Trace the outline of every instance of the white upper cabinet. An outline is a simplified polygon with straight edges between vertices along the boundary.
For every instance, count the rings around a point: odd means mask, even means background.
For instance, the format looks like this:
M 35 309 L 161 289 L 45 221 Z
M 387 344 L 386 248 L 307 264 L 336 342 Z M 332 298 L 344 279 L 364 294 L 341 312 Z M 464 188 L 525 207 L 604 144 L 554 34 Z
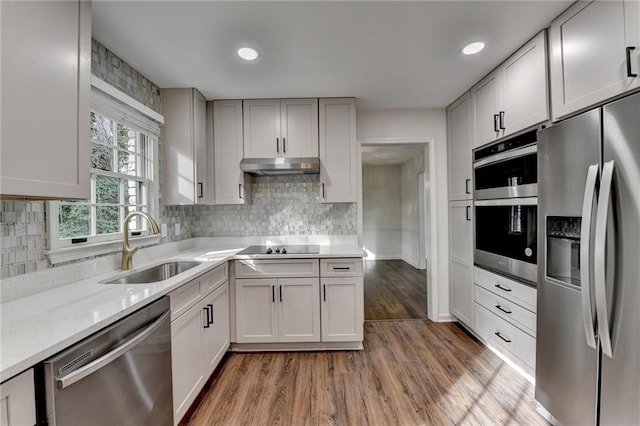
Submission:
M 322 201 L 331 203 L 340 202 L 356 202 L 357 198 L 356 121 L 356 113 L 355 98 L 338 98 L 336 99 L 319 99 L 319 139 L 321 168 L 320 177 Z
M 282 156 L 291 158 L 310 157 L 318 157 L 318 99 L 283 99 L 281 102 L 281 134 L 282 138 L 281 151 Z
M 0 5 L 0 26 L 2 45 L 1 78 L 1 103 L 2 117 L 0 155 L 0 195 L 8 197 L 85 199 L 90 197 L 89 153 L 89 109 L 91 50 L 91 3 L 86 1 L 57 1 L 53 2 L 3 1 Z
M 545 121 L 549 118 L 546 50 L 546 32 L 542 31 L 521 48 L 499 67 L 483 79 L 471 89 L 471 98 L 474 112 L 473 141 L 473 148 L 479 147 L 498 139 L 515 133 Z
M 448 160 L 449 158 L 449 200 L 464 200 L 472 198 L 472 127 L 473 122 L 470 93 L 466 92 L 463 96 L 458 99 L 447 108 Z
M 210 177 L 207 173 L 207 167 L 211 162 L 211 148 L 207 146 L 206 129 L 206 104 L 204 96 L 198 91 L 192 88 L 161 89 L 165 122 L 163 129 L 163 176 L 162 199 L 164 205 L 193 204 L 211 204 L 213 199 L 213 186 L 209 183 Z
M 474 137 L 473 146 L 475 148 L 484 145 L 501 137 L 501 131 L 499 127 L 499 114 L 501 107 L 501 91 L 502 87 L 501 78 L 501 73 L 494 71 L 479 82 L 471 89 L 471 96 L 473 107 L 474 118 L 473 133 Z
M 640 86 L 640 3 L 636 0 L 612 1 L 578 2 L 552 22 L 550 29 L 550 48 L 551 94 L 553 119 L 555 120 L 590 107 Z
M 243 155 L 243 113 L 241 100 L 218 101 L 207 102 L 207 113 L 209 125 L 209 132 L 213 134 L 213 143 L 214 159 L 213 163 L 214 204 L 218 205 L 241 204 L 248 202 L 251 188 L 250 178 L 242 172 L 239 165 Z
M 507 60 L 503 66 L 503 119 L 504 135 L 509 135 L 549 119 L 549 106 L 547 73 L 546 32 L 542 31 L 532 40 L 526 44 Z
M 285 99 L 267 100 L 244 100 L 244 158 L 305 157 L 318 157 L 318 99 Z

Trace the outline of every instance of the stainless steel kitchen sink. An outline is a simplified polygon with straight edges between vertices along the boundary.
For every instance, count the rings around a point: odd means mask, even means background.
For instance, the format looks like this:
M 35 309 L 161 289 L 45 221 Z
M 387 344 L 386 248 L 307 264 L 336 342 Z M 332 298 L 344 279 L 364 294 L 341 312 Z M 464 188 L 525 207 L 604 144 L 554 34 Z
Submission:
M 201 262 L 191 261 L 173 261 L 164 263 L 139 271 L 132 272 L 113 279 L 102 281 L 99 283 L 106 284 L 142 284 L 162 281 L 173 277 L 192 268 L 201 264 Z

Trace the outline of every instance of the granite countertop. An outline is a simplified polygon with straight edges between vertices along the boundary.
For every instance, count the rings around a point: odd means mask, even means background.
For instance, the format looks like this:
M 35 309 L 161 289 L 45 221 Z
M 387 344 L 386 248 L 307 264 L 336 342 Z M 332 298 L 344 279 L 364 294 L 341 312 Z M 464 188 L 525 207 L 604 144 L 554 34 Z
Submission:
M 149 260 L 137 262 L 134 258 L 134 272 L 169 260 L 195 260 L 203 263 L 187 271 L 164 281 L 146 284 L 101 284 L 100 282 L 123 274 L 120 270 L 115 269 L 12 300 L 0 304 L 0 383 L 48 358 L 58 352 L 156 300 L 206 272 L 230 260 L 238 258 L 263 258 L 267 259 L 302 258 L 363 257 L 365 252 L 357 244 L 349 243 L 320 245 L 320 254 L 264 255 L 238 256 L 234 254 L 251 244 L 234 243 L 224 240 L 220 242 L 211 239 L 187 248 L 178 248 L 172 253 L 165 253 L 161 256 L 147 256 Z

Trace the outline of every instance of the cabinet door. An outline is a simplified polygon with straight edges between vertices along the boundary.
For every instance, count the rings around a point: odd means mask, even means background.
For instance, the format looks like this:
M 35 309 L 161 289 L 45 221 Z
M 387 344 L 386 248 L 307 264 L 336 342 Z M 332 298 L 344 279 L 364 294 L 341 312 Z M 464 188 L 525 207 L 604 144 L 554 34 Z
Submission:
M 231 100 L 229 101 L 215 101 L 211 103 L 213 107 L 213 121 L 214 171 L 214 204 L 244 204 L 246 199 L 243 195 L 244 175 L 239 166 L 243 156 L 243 137 L 242 100 Z
M 247 100 L 243 101 L 244 126 L 244 158 L 271 158 L 282 155 L 282 150 L 280 108 L 280 99 L 274 100 Z
M 235 283 L 236 293 L 236 337 L 238 343 L 272 343 L 278 341 L 278 321 L 276 309 L 276 301 L 277 279 L 236 279 Z
M 317 278 L 288 278 L 278 280 L 278 292 L 276 296 L 278 303 L 278 336 L 280 342 L 320 342 L 319 282 Z
M 472 201 L 454 202 L 449 203 L 450 227 L 450 305 L 451 313 L 461 321 L 468 325 L 472 325 L 473 275 L 473 240 Z
M 283 99 L 281 102 L 281 136 L 280 155 L 291 158 L 304 157 L 318 157 L 318 99 Z
M 201 304 L 197 304 L 181 316 L 171 323 L 172 372 L 173 392 L 174 425 L 179 422 L 197 396 L 206 379 L 204 371 L 203 358 L 203 338 L 206 316 Z
M 53 198 L 90 198 L 89 160 L 89 107 L 91 52 L 91 3 L 83 1 L 30 2 L 4 1 L 0 3 L 0 22 L 2 45 L 1 80 L 1 98 L 2 124 L 0 132 L 0 190 L 2 195 Z
M 212 147 L 208 146 L 206 135 L 206 101 L 203 95 L 198 91 L 193 89 L 192 110 L 192 124 L 196 186 L 195 204 L 211 204 L 213 199 L 213 189 L 207 176 L 207 169 L 212 166 L 209 160 L 209 153 Z
M 461 200 L 470 199 L 472 195 L 472 149 L 471 145 L 472 135 L 472 115 L 470 94 L 467 92 L 447 108 L 448 144 L 449 172 L 449 200 Z
M 554 120 L 597 104 L 621 93 L 640 87 L 640 78 L 627 76 L 627 68 L 626 47 L 636 47 L 631 56 L 632 72 L 640 75 L 640 47 L 638 39 L 640 33 L 637 1 L 632 0 L 626 2 L 612 1 L 578 2 L 555 20 L 550 27 L 550 60 L 552 111 Z
M 487 76 L 471 89 L 471 98 L 473 109 L 474 118 L 473 135 L 474 135 L 473 148 L 479 147 L 493 141 L 501 136 L 499 125 L 495 117 L 501 109 L 501 73 L 495 71 Z
M 165 122 L 163 129 L 163 182 L 162 189 L 163 203 L 168 205 L 195 204 L 204 201 L 204 190 L 210 186 L 206 183 L 206 167 L 204 159 L 206 155 L 206 142 L 204 134 L 206 122 L 206 114 L 204 97 L 197 90 L 190 88 L 161 89 Z M 199 168 L 198 164 L 201 160 L 203 164 Z
M 363 277 L 345 277 L 343 278 L 321 278 L 321 285 L 322 296 L 321 310 L 322 342 L 359 341 L 363 341 L 363 323 L 364 319 L 363 292 Z
M 505 129 L 505 136 L 535 125 L 549 119 L 548 104 L 548 93 L 546 55 L 546 31 L 540 33 L 506 61 L 502 68 L 504 75 L 503 122 Z
M 0 385 L 0 424 L 3 426 L 13 426 L 32 425 L 36 424 L 35 392 L 34 387 L 34 376 L 33 369 L 30 369 L 5 382 Z
M 226 282 L 219 287 L 204 299 L 203 304 L 205 311 L 205 318 L 208 314 L 208 327 L 205 327 L 204 340 L 204 354 L 205 376 L 206 378 L 213 372 L 225 353 L 229 345 L 230 338 L 229 325 L 229 284 Z
M 322 202 L 357 202 L 357 197 L 356 124 L 356 113 L 355 100 L 351 97 L 341 99 L 319 99 L 319 138 L 321 169 L 320 175 Z

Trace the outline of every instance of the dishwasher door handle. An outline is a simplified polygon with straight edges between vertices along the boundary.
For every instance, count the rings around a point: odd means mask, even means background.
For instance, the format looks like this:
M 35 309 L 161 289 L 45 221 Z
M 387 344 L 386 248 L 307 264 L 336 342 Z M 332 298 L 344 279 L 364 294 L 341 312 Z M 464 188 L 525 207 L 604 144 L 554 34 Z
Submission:
M 59 389 L 63 389 L 75 383 L 107 365 L 139 344 L 160 327 L 163 321 L 171 314 L 168 310 L 152 323 L 144 328 L 137 334 L 133 337 L 106 354 L 75 371 L 63 377 L 56 380 Z

